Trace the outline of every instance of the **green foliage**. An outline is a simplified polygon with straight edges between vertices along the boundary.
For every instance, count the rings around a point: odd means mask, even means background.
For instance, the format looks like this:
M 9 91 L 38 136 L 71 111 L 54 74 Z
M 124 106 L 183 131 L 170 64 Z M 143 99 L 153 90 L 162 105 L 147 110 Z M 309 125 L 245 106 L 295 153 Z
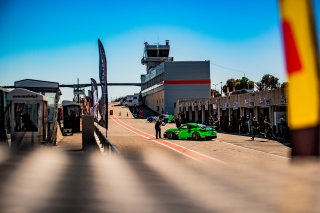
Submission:
M 235 90 L 236 84 L 236 80 L 232 78 L 233 79 L 228 79 L 222 89 L 225 94 L 227 94 L 227 92 L 231 92 Z
M 236 90 L 247 89 L 253 89 L 254 87 L 254 82 L 245 77 L 240 78 L 242 79 L 237 79 L 236 82 Z
M 273 76 L 274 75 L 266 74 L 262 77 L 261 81 L 262 87 L 265 91 L 266 90 L 274 89 L 279 87 L 278 84 L 278 80 L 279 80 L 278 78 Z
M 254 87 L 254 82 L 245 77 L 240 78 L 242 79 L 236 79 L 236 80 L 232 78 L 233 79 L 228 79 L 226 83 L 223 87 L 222 89 L 225 94 L 227 94 L 229 87 L 229 92 L 233 92 L 234 91 L 244 89 L 253 89 Z
M 214 89 L 211 89 L 211 96 L 216 97 L 220 97 L 221 96 L 220 92 Z
M 284 82 L 281 84 L 281 88 L 286 88 L 288 86 L 288 82 Z
M 242 77 L 241 79 L 236 79 L 232 78 L 227 80 L 225 84 L 224 86 L 223 84 L 222 91 L 223 91 L 226 96 L 228 92 L 232 92 L 237 90 L 246 89 L 254 89 L 255 85 L 255 83 L 246 77 Z M 272 89 L 279 88 L 279 87 L 283 88 L 287 87 L 288 82 L 283 82 L 280 87 L 279 78 L 276 77 L 270 74 L 264 74 L 260 82 L 256 82 L 257 85 L 259 90 L 268 90 Z

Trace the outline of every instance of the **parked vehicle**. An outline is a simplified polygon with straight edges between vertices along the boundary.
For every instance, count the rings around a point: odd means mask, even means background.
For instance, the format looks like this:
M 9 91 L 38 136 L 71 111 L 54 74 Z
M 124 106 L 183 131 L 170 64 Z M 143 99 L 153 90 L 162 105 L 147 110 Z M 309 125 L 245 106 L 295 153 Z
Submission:
M 207 126 L 202 124 L 192 123 L 187 123 L 180 126 L 182 127 L 176 128 L 171 128 L 165 131 L 164 136 L 165 138 L 172 139 L 188 139 L 199 140 L 203 139 L 210 140 L 216 138 L 217 138 L 217 131 L 212 127 Z
M 170 114 L 163 114 L 158 117 L 162 118 L 164 123 L 174 123 L 175 122 L 174 115 Z
M 151 123 L 156 121 L 159 117 L 157 116 L 149 116 L 148 118 L 147 116 L 147 121 Z
M 174 123 L 175 121 L 174 115 L 173 114 L 169 114 L 167 115 L 168 119 L 169 124 L 170 123 Z
M 138 106 L 140 105 L 140 97 L 139 93 L 135 93 L 134 95 L 127 95 L 122 102 L 122 106 L 123 105 L 127 107 Z
M 147 121 L 151 123 L 156 121 L 157 119 L 161 118 L 163 122 L 163 126 L 164 125 L 167 123 L 173 123 L 174 121 L 174 116 L 170 114 L 169 115 L 163 114 L 162 114 L 158 116 L 151 116 L 147 117 Z

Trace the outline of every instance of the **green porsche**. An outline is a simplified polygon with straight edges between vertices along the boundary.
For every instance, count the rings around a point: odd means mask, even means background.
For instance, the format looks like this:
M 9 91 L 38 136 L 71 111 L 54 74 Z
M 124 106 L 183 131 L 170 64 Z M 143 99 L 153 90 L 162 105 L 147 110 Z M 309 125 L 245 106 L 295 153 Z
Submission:
M 217 138 L 217 134 L 216 130 L 212 127 L 207 126 L 202 124 L 192 123 L 188 123 L 184 124 L 178 128 L 171 128 L 165 131 L 164 136 L 164 138 L 173 139 L 188 139 L 199 140 L 203 139 L 210 140 L 216 138 Z

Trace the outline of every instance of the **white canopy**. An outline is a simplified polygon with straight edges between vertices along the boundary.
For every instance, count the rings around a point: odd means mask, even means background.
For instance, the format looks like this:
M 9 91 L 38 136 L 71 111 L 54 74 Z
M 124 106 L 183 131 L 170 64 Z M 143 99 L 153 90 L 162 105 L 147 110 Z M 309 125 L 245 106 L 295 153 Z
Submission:
M 24 101 L 47 101 L 47 97 L 44 96 L 35 92 L 28 90 L 20 88 L 17 88 L 8 93 L 8 95 L 7 99 L 10 101 L 17 101 L 15 100 Z

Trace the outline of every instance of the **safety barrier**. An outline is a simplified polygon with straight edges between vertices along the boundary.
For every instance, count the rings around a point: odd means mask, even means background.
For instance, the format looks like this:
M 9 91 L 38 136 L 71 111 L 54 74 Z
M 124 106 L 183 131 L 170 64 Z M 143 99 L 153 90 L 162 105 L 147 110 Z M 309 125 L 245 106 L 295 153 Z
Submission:
M 107 137 L 102 133 L 98 127 L 98 124 L 95 124 L 95 132 L 99 139 L 100 143 L 105 150 L 112 151 L 113 153 L 120 154 L 119 150 L 117 149 L 115 145 L 111 143 Z

